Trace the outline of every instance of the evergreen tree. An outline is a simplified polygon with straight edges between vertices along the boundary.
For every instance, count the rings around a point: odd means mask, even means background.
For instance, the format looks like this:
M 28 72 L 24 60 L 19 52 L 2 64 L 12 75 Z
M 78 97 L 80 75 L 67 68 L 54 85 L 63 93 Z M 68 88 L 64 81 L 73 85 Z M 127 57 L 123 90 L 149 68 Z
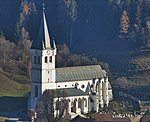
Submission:
M 141 23 L 142 9 L 142 1 L 141 0 L 137 0 L 136 3 L 136 24 L 137 24 L 140 29 L 141 27 Z
M 15 36 L 15 40 L 18 41 L 20 36 L 20 26 L 18 22 L 16 23 Z

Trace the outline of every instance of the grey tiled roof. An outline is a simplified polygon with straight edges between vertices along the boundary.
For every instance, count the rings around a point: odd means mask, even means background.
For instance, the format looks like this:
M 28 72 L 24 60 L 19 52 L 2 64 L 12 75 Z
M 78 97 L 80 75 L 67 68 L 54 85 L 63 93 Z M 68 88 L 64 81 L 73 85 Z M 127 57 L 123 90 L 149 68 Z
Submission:
M 74 96 L 85 96 L 89 94 L 87 92 L 83 92 L 82 90 L 74 88 L 67 88 L 65 89 L 57 89 L 58 94 L 59 93 L 63 93 L 65 97 L 68 97 L 71 96 L 69 97 Z
M 106 76 L 106 74 L 102 69 L 100 65 L 92 65 L 88 66 L 82 66 L 72 67 L 56 68 L 56 82 L 72 81 L 85 80 L 90 80 L 94 78 L 98 78 Z

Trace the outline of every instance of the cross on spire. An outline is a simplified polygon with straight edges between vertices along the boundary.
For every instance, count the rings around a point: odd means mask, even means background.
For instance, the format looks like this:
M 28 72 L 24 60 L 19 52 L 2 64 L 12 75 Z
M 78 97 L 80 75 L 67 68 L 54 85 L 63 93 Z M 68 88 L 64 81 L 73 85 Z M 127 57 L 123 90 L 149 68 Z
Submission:
M 45 11 L 45 4 L 43 2 L 43 11 Z

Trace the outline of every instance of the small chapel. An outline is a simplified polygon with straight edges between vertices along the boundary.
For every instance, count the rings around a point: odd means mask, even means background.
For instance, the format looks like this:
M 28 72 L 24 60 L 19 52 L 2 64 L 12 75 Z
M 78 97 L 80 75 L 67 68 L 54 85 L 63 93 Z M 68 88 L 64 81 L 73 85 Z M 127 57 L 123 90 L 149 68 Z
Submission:
M 56 68 L 55 63 L 56 65 L 57 46 L 55 42 L 55 40 L 51 40 L 47 22 L 44 7 L 43 9 L 43 14 L 41 20 L 39 31 L 37 39 L 33 41 L 31 49 L 32 64 L 31 81 L 31 92 L 29 96 L 29 110 L 35 111 L 37 103 L 39 99 L 45 90 L 51 89 L 56 90 L 65 90 L 66 94 L 65 99 L 67 102 L 68 106 L 66 112 L 69 114 L 75 113 L 78 114 L 84 114 L 92 112 L 90 111 L 94 111 L 98 112 L 100 107 L 108 106 L 109 102 L 109 101 L 113 99 L 112 90 L 112 88 L 109 82 L 107 72 L 103 69 L 102 69 L 100 65 L 77 66 L 73 67 L 66 67 Z

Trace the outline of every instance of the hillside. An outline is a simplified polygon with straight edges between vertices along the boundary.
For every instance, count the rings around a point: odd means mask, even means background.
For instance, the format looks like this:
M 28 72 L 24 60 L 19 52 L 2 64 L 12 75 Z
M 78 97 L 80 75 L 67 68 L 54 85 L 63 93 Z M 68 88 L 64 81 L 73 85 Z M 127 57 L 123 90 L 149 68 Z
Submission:
M 11 75 L 7 73 L 7 74 L 3 72 L 0 72 L 0 80 L 1 78 L 0 83 L 0 96 L 22 96 L 27 95 L 30 90 L 30 85 L 28 84 L 24 84 L 18 83 L 15 81 L 9 78 L 10 76 Z M 19 79 L 22 80 L 22 77 L 20 76 L 21 77 L 17 80 L 19 81 Z
M 119 80 L 118 87 L 132 87 L 145 86 L 150 84 L 149 81 L 150 64 L 149 60 L 150 40 L 150 28 L 147 24 L 150 20 L 150 2 L 147 0 L 108 0 L 73 0 L 69 2 L 71 0 L 45 0 L 45 11 L 48 22 L 51 38 L 55 38 L 57 45 L 65 43 L 68 47 L 59 54 L 63 52 L 63 56 L 58 56 L 59 60 L 57 66 L 85 65 L 90 64 L 96 64 L 100 62 L 105 62 L 99 64 L 105 64 L 104 68 L 109 69 L 111 81 L 115 81 L 117 78 L 122 79 L 126 78 L 127 83 Z M 0 82 L 2 87 L 0 92 L 5 95 L 5 91 L 9 95 L 11 95 L 10 91 L 14 94 L 22 95 L 27 86 L 27 92 L 29 87 L 26 83 L 30 83 L 26 78 L 30 77 L 31 61 L 29 50 L 33 40 L 37 39 L 39 25 L 42 12 L 42 1 L 38 0 L 2 0 L 0 3 L 0 16 L 2 17 L 0 20 L 0 43 L 4 46 L 0 46 L 0 59 L 1 67 L 6 73 L 2 73 Z M 123 11 L 125 11 L 129 20 L 125 25 L 130 27 L 123 33 L 121 26 Z M 18 74 L 14 76 L 6 74 Z M 22 86 L 26 86 L 24 90 Z M 20 89 L 20 93 L 16 92 Z M 112 85 L 117 85 L 112 82 Z M 3 84 L 4 80 L 6 84 Z

